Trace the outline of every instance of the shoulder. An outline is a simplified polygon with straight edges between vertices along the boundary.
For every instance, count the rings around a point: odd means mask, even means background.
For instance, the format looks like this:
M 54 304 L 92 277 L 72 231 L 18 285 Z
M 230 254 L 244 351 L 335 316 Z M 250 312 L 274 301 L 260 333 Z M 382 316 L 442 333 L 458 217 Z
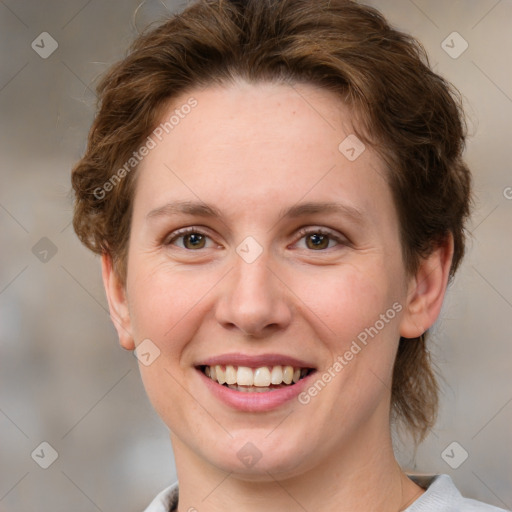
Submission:
M 446 474 L 438 475 L 408 475 L 409 478 L 427 491 L 403 512 L 429 512 L 433 511 L 438 512 L 508 512 L 503 509 L 475 500 L 463 497 L 453 482 L 450 476 Z
M 178 502 L 178 484 L 177 482 L 160 492 L 153 500 L 150 504 L 143 512 L 172 512 L 176 509 Z
M 471 499 L 463 497 L 454 484 L 450 476 L 445 474 L 438 475 L 408 475 L 409 478 L 426 490 L 414 503 L 407 508 L 404 512 L 507 512 L 506 510 Z M 172 512 L 176 509 L 178 501 L 178 483 L 175 483 L 158 494 L 144 512 Z

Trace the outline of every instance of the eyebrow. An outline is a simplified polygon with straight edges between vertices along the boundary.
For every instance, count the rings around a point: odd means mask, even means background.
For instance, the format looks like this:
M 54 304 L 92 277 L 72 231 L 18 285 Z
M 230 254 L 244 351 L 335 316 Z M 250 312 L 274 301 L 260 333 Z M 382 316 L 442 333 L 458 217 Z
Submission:
M 305 203 L 297 204 L 281 210 L 279 216 L 280 219 L 285 218 L 291 219 L 314 214 L 338 214 L 342 216 L 347 217 L 358 224 L 363 224 L 365 217 L 363 212 L 350 205 L 334 202 L 307 202 Z M 152 210 L 146 216 L 147 220 L 157 217 L 184 214 L 195 216 L 214 218 L 222 218 L 222 212 L 214 206 L 202 202 L 186 201 L 174 201 Z
M 335 202 L 307 202 L 292 206 L 292 207 L 282 210 L 280 214 L 280 218 L 295 218 L 307 215 L 320 214 L 338 214 L 349 218 L 359 224 L 363 224 L 365 217 L 363 212 L 352 206 Z
M 179 214 L 185 214 L 206 217 L 222 217 L 222 213 L 216 208 L 203 202 L 181 201 L 174 201 L 166 204 L 151 211 L 146 215 L 146 219 L 148 220 L 155 217 L 168 216 Z

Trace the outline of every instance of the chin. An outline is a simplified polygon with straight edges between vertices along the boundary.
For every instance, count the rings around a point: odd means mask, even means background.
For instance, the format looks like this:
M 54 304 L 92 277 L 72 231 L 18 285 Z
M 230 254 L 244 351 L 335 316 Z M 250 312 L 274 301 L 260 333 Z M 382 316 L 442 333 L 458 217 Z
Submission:
M 302 436 L 302 443 L 293 443 L 290 436 L 284 435 L 272 441 L 261 436 L 243 434 L 243 436 L 235 436 L 235 440 L 230 438 L 224 446 L 214 442 L 207 444 L 212 447 L 207 453 L 203 452 L 201 456 L 215 467 L 227 473 L 232 473 L 239 479 L 250 482 L 262 482 L 271 481 L 277 478 L 281 480 L 294 477 L 307 471 L 314 466 L 313 456 L 314 450 L 308 450 L 302 445 L 306 437 Z

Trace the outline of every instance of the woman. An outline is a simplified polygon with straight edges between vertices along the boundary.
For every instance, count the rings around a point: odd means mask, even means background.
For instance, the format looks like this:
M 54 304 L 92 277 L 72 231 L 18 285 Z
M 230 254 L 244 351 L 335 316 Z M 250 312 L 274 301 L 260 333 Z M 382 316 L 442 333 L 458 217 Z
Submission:
M 148 397 L 170 430 L 179 481 L 177 485 L 163 491 L 146 511 L 306 510 L 311 511 L 399 511 L 500 510 L 462 497 L 447 474 L 422 478 L 405 475 L 394 458 L 390 430 L 403 426 L 419 444 L 436 420 L 438 389 L 426 346 L 426 334 L 439 315 L 446 289 L 464 254 L 464 227 L 470 211 L 471 176 L 461 156 L 466 132 L 458 98 L 448 83 L 430 70 L 424 51 L 414 39 L 391 28 L 378 12 L 350 1 L 266 0 L 205 0 L 194 4 L 137 40 L 128 56 L 110 70 L 98 87 L 101 106 L 91 129 L 87 151 L 72 172 L 76 198 L 74 228 L 85 245 L 102 256 L 103 277 L 111 313 L 122 347 L 136 352 Z

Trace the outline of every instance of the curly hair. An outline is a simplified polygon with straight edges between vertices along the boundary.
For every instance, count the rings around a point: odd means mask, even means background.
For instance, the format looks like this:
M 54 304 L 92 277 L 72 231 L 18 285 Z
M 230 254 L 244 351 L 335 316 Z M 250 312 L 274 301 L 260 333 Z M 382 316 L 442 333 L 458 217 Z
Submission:
M 386 164 L 388 181 L 399 217 L 402 251 L 407 272 L 412 275 L 421 261 L 449 236 L 453 236 L 454 251 L 450 272 L 452 278 L 464 254 L 466 233 L 465 228 L 471 205 L 471 175 L 462 158 L 466 129 L 460 95 L 453 86 L 431 69 L 425 50 L 416 39 L 391 27 L 379 11 L 351 0 L 198 0 L 180 13 L 172 16 L 136 39 L 125 58 L 111 68 L 98 85 L 99 107 L 89 135 L 85 154 L 72 170 L 72 185 L 75 193 L 74 228 L 81 241 L 93 252 L 110 254 L 120 279 L 124 282 L 137 166 L 127 169 L 125 164 L 154 129 L 166 104 L 179 95 L 214 84 L 226 84 L 240 78 L 250 82 L 307 83 L 335 93 L 354 112 L 357 136 L 374 148 Z M 436 421 L 439 390 L 426 342 L 428 332 L 415 339 L 400 339 L 394 367 L 391 403 L 392 419 L 400 421 L 420 443 Z

